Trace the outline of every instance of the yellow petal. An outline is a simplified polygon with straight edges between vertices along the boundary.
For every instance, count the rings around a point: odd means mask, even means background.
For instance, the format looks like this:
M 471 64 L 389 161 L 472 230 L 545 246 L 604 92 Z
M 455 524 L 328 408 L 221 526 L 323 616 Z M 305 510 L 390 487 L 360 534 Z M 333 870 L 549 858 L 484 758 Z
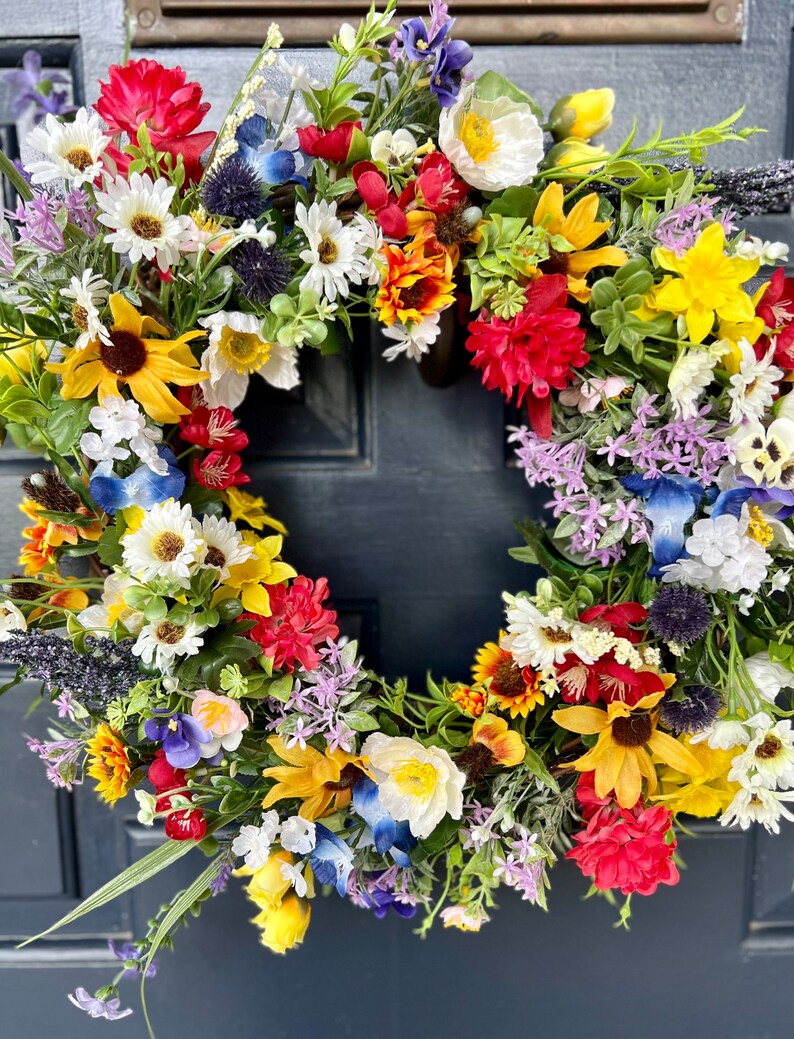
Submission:
M 587 706 L 573 706 L 565 709 L 559 709 L 553 712 L 552 717 L 555 722 L 564 729 L 581 734 L 594 734 L 602 731 L 608 723 L 607 715 L 601 710 Z
M 630 750 L 626 752 L 622 767 L 614 787 L 616 799 L 622 808 L 631 809 L 640 798 L 642 785 L 642 778 L 636 754 Z
M 656 729 L 648 741 L 647 746 L 658 757 L 667 764 L 679 771 L 691 776 L 701 775 L 703 770 L 699 762 L 685 746 L 669 735 Z

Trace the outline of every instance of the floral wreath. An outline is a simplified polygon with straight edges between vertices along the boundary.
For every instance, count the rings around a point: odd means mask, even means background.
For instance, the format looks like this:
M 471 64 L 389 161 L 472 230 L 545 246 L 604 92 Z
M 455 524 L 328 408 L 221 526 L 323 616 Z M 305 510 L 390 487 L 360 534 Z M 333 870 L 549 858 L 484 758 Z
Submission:
M 111 67 L 92 110 L 70 108 L 33 52 L 9 79 L 35 114 L 23 165 L 0 160 L 20 199 L 0 234 L 0 420 L 11 441 L 50 462 L 23 481 L 26 540 L 0 609 L 1 657 L 41 684 L 59 717 L 48 740 L 28 740 L 55 785 L 69 789 L 89 778 L 109 806 L 133 793 L 142 824 L 164 823 L 166 842 L 95 893 L 45 934 L 118 896 L 198 846 L 209 863 L 118 956 L 119 974 L 93 996 L 81 987 L 68 998 L 93 1017 L 121 1018 L 120 979 L 155 974 L 157 951 L 205 899 L 242 877 L 264 945 L 280 954 L 303 941 L 315 894 L 324 887 L 382 918 L 388 911 L 475 932 L 486 922 L 502 885 L 545 908 L 552 864 L 564 855 L 628 918 L 631 898 L 679 882 L 675 831 L 679 816 L 718 817 L 723 826 L 779 828 L 794 794 L 790 577 L 794 546 L 794 301 L 782 268 L 756 276 L 786 258 L 785 246 L 749 236 L 738 224 L 748 196 L 740 174 L 712 174 L 701 165 L 707 147 L 748 137 L 735 114 L 708 130 L 636 144 L 633 133 L 613 152 L 590 140 L 611 125 L 612 90 L 592 90 L 560 99 L 548 113 L 499 73 L 470 76 L 471 48 L 455 38 L 444 3 L 394 29 L 392 1 L 330 41 L 337 60 L 329 83 L 284 59 L 275 25 L 217 135 L 198 129 L 208 110 L 199 84 L 146 58 Z M 545 570 L 532 592 L 505 593 L 505 629 L 477 651 L 470 678 L 433 681 L 420 694 L 372 674 L 339 630 L 326 579 L 300 575 L 282 557 L 285 529 L 245 487 L 246 434 L 234 417 L 253 374 L 282 390 L 298 385 L 300 350 L 333 351 L 354 317 L 375 318 L 389 342 L 384 356 L 421 361 L 438 350 L 442 312 L 470 307 L 466 349 L 485 386 L 526 407 L 529 421 L 508 433 L 529 485 L 549 488 L 551 525 L 525 522 L 515 557 Z M 752 171 L 756 201 L 789 177 L 790 167 Z

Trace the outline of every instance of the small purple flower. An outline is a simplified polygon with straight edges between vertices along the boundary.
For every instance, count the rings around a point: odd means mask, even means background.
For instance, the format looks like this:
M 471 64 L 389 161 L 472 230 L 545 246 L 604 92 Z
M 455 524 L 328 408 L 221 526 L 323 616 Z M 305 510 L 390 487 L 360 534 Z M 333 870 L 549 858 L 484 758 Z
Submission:
M 53 701 L 53 705 L 57 707 L 59 718 L 66 718 L 70 721 L 74 721 L 74 706 L 72 693 L 69 691 L 64 691 Z
M 62 233 L 55 219 L 55 214 L 61 205 L 46 196 L 40 194 L 26 202 L 19 202 L 16 212 L 7 211 L 7 215 L 18 222 L 18 232 L 21 241 L 30 243 L 41 249 L 55 253 L 63 252 L 65 247 Z
M 12 245 L 6 238 L 0 235 L 0 275 L 12 278 L 15 270 L 15 264 Z
M 471 48 L 464 41 L 454 40 L 443 43 L 438 52 L 435 64 L 430 77 L 430 89 L 442 107 L 447 108 L 453 105 L 458 95 L 462 79 L 462 70 L 471 62 L 473 55 Z
M 212 736 L 191 716 L 180 712 L 163 717 L 154 717 L 146 721 L 144 728 L 146 737 L 153 741 L 161 742 L 167 761 L 175 768 L 187 769 L 196 765 L 202 757 L 201 745 L 211 743 Z
M 138 962 L 144 957 L 145 952 L 137 948 L 133 943 L 129 942 L 119 945 L 115 942 L 111 940 L 108 944 L 109 949 L 119 960 L 128 962 L 133 961 Z M 129 966 L 125 971 L 122 977 L 126 979 L 131 979 L 139 977 L 141 972 L 135 967 Z M 156 976 L 158 965 L 158 961 L 154 958 L 146 970 L 146 978 L 152 978 Z
M 120 998 L 100 998 L 96 996 L 90 996 L 85 988 L 78 987 L 74 994 L 68 994 L 68 998 L 75 1006 L 84 1011 L 92 1018 L 104 1018 L 108 1020 L 117 1020 L 128 1016 L 134 1013 L 130 1007 L 120 1011 Z
M 90 240 L 97 236 L 97 230 L 95 220 L 98 210 L 91 202 L 86 192 L 79 188 L 74 188 L 66 196 L 64 201 L 68 210 L 69 222 L 80 228 Z
M 448 20 L 437 28 L 435 32 L 429 33 L 422 19 L 416 17 L 402 22 L 399 33 L 406 55 L 413 61 L 422 62 L 435 55 L 435 51 L 440 47 L 452 25 L 452 21 Z
M 67 95 L 66 91 L 52 91 L 51 86 L 56 83 L 64 83 L 69 82 L 66 77 L 56 72 L 44 73 L 42 69 L 42 57 L 40 53 L 32 49 L 25 52 L 22 59 L 22 68 L 6 72 L 2 78 L 14 91 L 12 102 L 12 112 L 15 118 L 19 118 L 27 106 L 32 103 L 41 108 L 43 113 L 63 114 L 67 109 L 64 103 Z M 39 89 L 43 84 L 44 90 Z

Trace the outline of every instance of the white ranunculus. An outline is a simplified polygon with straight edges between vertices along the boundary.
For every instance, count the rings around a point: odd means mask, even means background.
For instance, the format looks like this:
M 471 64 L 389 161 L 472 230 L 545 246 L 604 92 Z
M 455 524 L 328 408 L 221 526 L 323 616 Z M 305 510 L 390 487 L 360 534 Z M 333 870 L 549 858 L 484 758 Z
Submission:
M 464 180 L 473 187 L 486 191 L 500 191 L 512 186 L 521 186 L 531 182 L 544 155 L 542 130 L 529 105 L 503 97 L 486 101 L 475 97 L 475 85 L 471 84 L 462 90 L 455 104 L 441 112 L 439 124 L 439 146 Z

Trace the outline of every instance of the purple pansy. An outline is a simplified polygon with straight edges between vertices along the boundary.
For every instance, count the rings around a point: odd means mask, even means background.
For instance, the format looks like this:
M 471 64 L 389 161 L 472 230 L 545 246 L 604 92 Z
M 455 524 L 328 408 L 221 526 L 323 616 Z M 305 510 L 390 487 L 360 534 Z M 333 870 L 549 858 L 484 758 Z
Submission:
M 161 742 L 167 761 L 175 768 L 187 769 L 196 765 L 202 757 L 201 746 L 210 742 L 212 737 L 192 716 L 181 713 L 175 713 L 148 719 L 144 726 L 145 735 L 152 741 Z
M 452 24 L 451 20 L 443 24 L 430 34 L 422 19 L 416 17 L 402 22 L 399 33 L 406 55 L 413 61 L 422 62 L 435 55 L 435 51 L 443 42 Z
M 445 42 L 438 51 L 435 64 L 430 77 L 430 89 L 442 107 L 446 108 L 453 105 L 459 93 L 462 77 L 462 70 L 471 62 L 473 55 L 471 48 L 464 41 L 454 40 Z
M 144 957 L 145 952 L 138 949 L 133 943 L 129 942 L 120 945 L 112 941 L 108 941 L 108 946 L 113 955 L 123 962 L 139 961 Z M 149 965 L 146 971 L 146 978 L 152 978 L 157 974 L 158 963 L 155 958 Z M 123 974 L 123 978 L 131 979 L 136 978 L 140 975 L 140 971 L 134 967 L 128 967 Z
M 74 109 L 66 105 L 67 91 L 55 91 L 51 89 L 54 83 L 67 83 L 69 79 L 57 72 L 44 73 L 42 67 L 42 55 L 31 48 L 23 54 L 22 68 L 4 73 L 2 78 L 14 91 L 12 102 L 12 112 L 15 118 L 19 118 L 29 103 L 35 104 L 41 111 L 39 117 L 47 113 L 58 115 Z
M 92 1018 L 104 1018 L 108 1020 L 117 1020 L 128 1016 L 133 1013 L 131 1008 L 120 1010 L 120 998 L 109 998 L 103 999 L 89 994 L 85 988 L 79 986 L 73 994 L 68 994 L 68 998 L 75 1006 L 84 1011 Z

